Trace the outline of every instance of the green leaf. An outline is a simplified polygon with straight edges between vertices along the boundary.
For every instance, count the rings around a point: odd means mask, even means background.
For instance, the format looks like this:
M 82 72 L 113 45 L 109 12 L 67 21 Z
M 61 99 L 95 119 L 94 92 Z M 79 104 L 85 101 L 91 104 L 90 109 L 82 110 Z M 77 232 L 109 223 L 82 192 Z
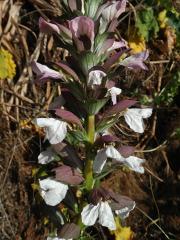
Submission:
M 170 9 L 172 6 L 172 2 L 174 1 L 170 0 L 156 0 L 157 4 L 158 2 L 160 6 L 166 8 L 166 9 Z M 150 1 L 152 0 L 148 0 Z
M 163 104 L 162 103 L 166 105 L 166 106 L 170 105 L 173 101 L 175 96 L 178 94 L 178 90 L 180 86 L 180 71 L 177 71 L 174 75 L 172 79 L 172 80 L 169 81 L 167 85 L 163 88 L 159 95 L 155 97 L 154 102 L 159 105 L 159 104 Z
M 101 58 L 99 57 L 97 57 L 97 55 L 91 52 L 86 52 L 88 53 L 82 53 L 84 54 L 80 55 L 78 61 L 80 61 L 82 70 L 86 76 L 87 76 L 90 69 L 95 66 L 98 65 L 99 61 L 100 63 Z
M 78 146 L 80 144 L 78 143 L 83 143 L 88 142 L 88 138 L 86 133 L 84 129 L 83 131 L 82 129 L 80 130 L 73 130 L 67 133 L 66 138 L 69 143 L 74 146 Z
M 105 119 L 104 121 L 100 121 L 97 125 L 96 128 L 96 132 L 101 132 L 105 131 L 105 130 L 110 128 L 117 122 L 118 118 L 119 117 L 111 117 L 111 119 Z
M 109 35 L 109 33 L 102 33 L 104 34 L 99 34 L 96 36 L 94 46 L 95 52 L 99 52 L 98 51 L 102 46 L 102 45 L 108 37 Z
M 176 128 L 175 131 L 175 135 L 180 141 L 180 128 Z
M 180 17 L 180 13 L 179 13 L 174 9 L 173 9 L 167 13 L 168 21 L 169 25 L 173 28 L 175 29 L 176 37 L 176 44 L 178 48 L 180 45 L 180 19 L 179 21 Z
M 101 4 L 102 0 L 87 0 L 85 3 L 85 15 L 90 17 L 93 18 L 95 17 L 97 11 L 100 4 Z
M 70 82 L 70 83 L 66 85 L 67 87 L 74 96 L 75 97 L 79 100 L 81 101 L 86 98 L 84 92 L 84 90 L 82 86 L 79 82 L 75 81 L 74 82 Z
M 149 7 L 144 10 L 140 11 L 137 15 L 136 24 L 135 24 L 138 31 L 138 35 L 141 37 L 143 37 L 147 42 L 151 36 L 155 36 L 155 38 L 159 30 L 159 28 L 158 23 L 154 14 L 153 8 L 151 7 Z
M 88 114 L 93 115 L 97 114 L 100 110 L 106 103 L 108 100 L 108 98 L 103 98 L 105 99 L 97 99 L 99 100 L 91 99 L 87 100 L 83 105 L 86 110 Z

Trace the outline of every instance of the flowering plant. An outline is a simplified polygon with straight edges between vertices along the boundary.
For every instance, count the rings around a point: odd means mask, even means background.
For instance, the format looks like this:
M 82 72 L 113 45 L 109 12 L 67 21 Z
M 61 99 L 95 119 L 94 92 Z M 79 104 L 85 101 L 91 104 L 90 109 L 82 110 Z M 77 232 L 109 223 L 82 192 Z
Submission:
M 144 133 L 144 120 L 152 115 L 152 108 L 138 108 L 135 100 L 123 98 L 119 100 L 122 91 L 113 79 L 119 69 L 123 67 L 131 69 L 148 69 L 144 63 L 148 56 L 148 50 L 134 55 L 130 55 L 128 45 L 125 40 L 115 33 L 119 17 L 126 9 L 126 0 L 112 1 L 92 0 L 81 1 L 71 0 L 63 0 L 64 19 L 62 23 L 49 22 L 42 18 L 38 19 L 41 32 L 48 34 L 55 34 L 63 48 L 68 50 L 69 54 L 65 61 L 51 63 L 55 70 L 34 61 L 31 66 L 36 75 L 35 84 L 42 85 L 48 81 L 57 82 L 61 87 L 61 96 L 57 97 L 50 106 L 48 117 L 35 119 L 34 123 L 45 130 L 45 138 L 50 144 L 47 149 L 40 153 L 38 157 L 38 162 L 41 167 L 37 173 L 38 191 L 46 205 L 50 206 L 51 212 L 59 221 L 53 221 L 53 230 L 54 236 L 49 236 L 48 239 L 84 239 L 89 232 L 87 226 L 94 226 L 98 224 L 111 230 L 116 230 L 116 218 L 125 219 L 135 207 L 135 202 L 128 197 L 121 195 L 101 186 L 101 180 L 115 169 L 124 166 L 138 173 L 145 173 L 142 164 L 144 160 L 134 155 L 135 147 L 123 145 L 117 136 L 110 134 L 108 130 L 124 116 L 125 121 L 132 130 L 138 133 Z M 66 14 L 71 19 L 66 19 Z

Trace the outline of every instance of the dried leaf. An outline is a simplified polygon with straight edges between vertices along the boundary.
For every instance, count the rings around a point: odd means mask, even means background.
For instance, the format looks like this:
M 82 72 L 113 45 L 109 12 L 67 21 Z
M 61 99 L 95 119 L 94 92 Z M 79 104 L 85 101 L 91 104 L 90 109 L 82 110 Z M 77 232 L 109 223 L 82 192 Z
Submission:
M 169 55 L 171 54 L 173 49 L 174 49 L 176 42 L 176 36 L 175 31 L 172 27 L 168 27 L 165 29 L 165 33 L 164 33 L 166 37 L 167 41 L 166 42 L 167 51 Z

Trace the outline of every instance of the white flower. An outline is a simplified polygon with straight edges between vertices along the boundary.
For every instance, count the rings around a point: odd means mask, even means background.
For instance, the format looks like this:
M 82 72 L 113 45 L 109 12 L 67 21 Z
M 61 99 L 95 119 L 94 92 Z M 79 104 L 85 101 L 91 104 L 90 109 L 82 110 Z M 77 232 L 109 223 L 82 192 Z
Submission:
M 152 113 L 152 109 L 150 108 L 143 109 L 135 108 L 131 108 L 126 111 L 124 115 L 126 123 L 128 124 L 131 129 L 138 133 L 143 133 L 144 131 L 144 124 L 143 119 L 149 118 L 150 117 Z
M 118 150 L 117 150 L 112 146 L 108 146 L 105 148 L 100 150 L 97 154 L 94 161 L 93 165 L 93 169 L 95 173 L 101 173 L 102 170 L 107 160 L 107 158 L 111 158 L 127 166 L 132 170 L 139 173 L 144 173 L 144 168 L 140 165 L 146 160 L 133 156 L 131 156 L 126 158 L 122 156 Z
M 112 46 L 108 49 L 109 52 L 113 50 L 119 49 L 120 48 L 127 47 L 127 43 L 124 39 L 120 41 L 114 41 Z
M 36 83 L 39 84 L 45 83 L 47 80 L 52 79 L 58 79 L 62 78 L 62 79 L 64 78 L 62 74 L 57 71 L 56 71 L 52 69 L 51 69 L 45 65 L 39 63 L 35 61 L 33 61 L 31 65 L 32 67 L 33 72 L 37 75 Z
M 141 173 L 143 174 L 144 172 L 144 167 L 140 165 L 145 162 L 145 160 L 134 156 L 131 156 L 127 158 L 124 158 L 124 164 L 130 168 L 132 170 L 136 172 Z
M 117 150 L 112 146 L 109 146 L 105 148 L 100 150 L 97 154 L 94 161 L 93 168 L 94 172 L 96 173 L 100 173 L 102 170 L 106 162 L 108 157 L 111 158 L 116 159 L 120 161 L 121 161 L 121 158 L 123 161 L 123 158 Z
M 41 164 L 46 164 L 53 161 L 54 159 L 55 153 L 51 147 L 48 147 L 50 148 L 46 148 L 48 149 L 44 151 L 39 154 L 38 159 L 38 163 Z
M 47 237 L 47 240 L 74 240 L 72 239 L 67 239 L 55 237 Z
M 95 158 L 93 165 L 93 171 L 96 173 L 101 173 L 102 169 L 103 169 L 105 164 L 107 160 L 107 158 L 106 149 L 102 149 L 100 150 L 99 150 Z
M 72 239 L 67 239 L 55 237 L 47 237 L 47 240 L 74 240 Z
M 58 144 L 58 143 L 63 141 L 66 136 L 67 132 L 67 123 L 63 121 L 52 118 L 38 118 L 34 120 L 34 123 L 38 125 L 40 127 L 45 127 L 46 134 L 45 139 L 48 139 L 51 144 Z
M 98 70 L 93 70 L 95 71 L 91 71 L 89 72 L 88 83 L 87 81 L 88 86 L 99 85 L 102 83 L 103 76 L 104 78 L 106 75 L 107 74 L 102 71 Z
M 68 190 L 68 186 L 67 185 L 57 181 L 53 180 L 49 178 L 47 178 L 43 180 L 39 180 L 40 189 L 40 193 L 42 197 L 46 203 L 47 205 L 54 206 L 60 203 L 65 197 Z
M 115 223 L 113 214 L 108 202 L 104 202 L 102 201 L 97 204 L 98 205 L 89 204 L 85 207 L 83 209 L 82 213 L 81 213 L 83 225 L 90 226 L 94 225 L 97 220 L 101 225 L 106 227 L 110 229 L 110 230 L 114 230 L 116 229 L 116 225 Z
M 120 95 L 122 91 L 121 89 L 116 87 L 111 87 L 113 88 L 108 89 L 109 94 L 110 92 L 112 103 L 113 101 L 113 105 L 115 105 L 117 102 L 117 95 Z

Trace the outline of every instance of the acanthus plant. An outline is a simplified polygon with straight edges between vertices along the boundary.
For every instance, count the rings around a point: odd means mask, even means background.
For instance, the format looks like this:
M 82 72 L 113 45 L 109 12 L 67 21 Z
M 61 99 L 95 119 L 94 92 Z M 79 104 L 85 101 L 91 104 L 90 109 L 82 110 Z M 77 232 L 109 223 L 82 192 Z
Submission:
M 50 219 L 58 218 L 58 222 L 53 220 L 53 232 L 47 239 L 86 239 L 86 231 L 88 226 L 94 226 L 98 224 L 111 230 L 116 230 L 115 218 L 125 219 L 135 207 L 135 202 L 128 197 L 123 196 L 101 186 L 101 180 L 115 169 L 125 166 L 131 170 L 140 173 L 145 173 L 142 164 L 145 160 L 134 156 L 135 148 L 131 146 L 125 146 L 117 136 L 110 134 L 108 130 L 124 116 L 125 121 L 132 130 L 138 133 L 144 133 L 144 120 L 151 116 L 152 108 L 136 108 L 137 101 L 121 97 L 122 90 L 116 86 L 117 84 L 113 79 L 119 68 L 126 67 L 130 69 L 148 69 L 144 63 L 148 56 L 148 50 L 131 56 L 127 42 L 115 33 L 119 17 L 126 9 L 126 0 L 116 1 L 108 1 L 96 0 L 88 1 L 64 0 L 62 2 L 64 13 L 62 23 L 49 22 L 42 18 L 39 19 L 39 27 L 43 33 L 56 35 L 60 45 L 70 53 L 65 61 L 51 63 L 55 70 L 34 61 L 31 66 L 36 76 L 35 84 L 41 85 L 49 81 L 61 85 L 61 95 L 54 100 L 50 107 L 48 117 L 35 119 L 34 124 L 45 129 L 45 139 L 50 143 L 49 147 L 38 156 L 39 170 L 36 177 L 39 187 L 39 192 L 42 198 L 51 210 Z

